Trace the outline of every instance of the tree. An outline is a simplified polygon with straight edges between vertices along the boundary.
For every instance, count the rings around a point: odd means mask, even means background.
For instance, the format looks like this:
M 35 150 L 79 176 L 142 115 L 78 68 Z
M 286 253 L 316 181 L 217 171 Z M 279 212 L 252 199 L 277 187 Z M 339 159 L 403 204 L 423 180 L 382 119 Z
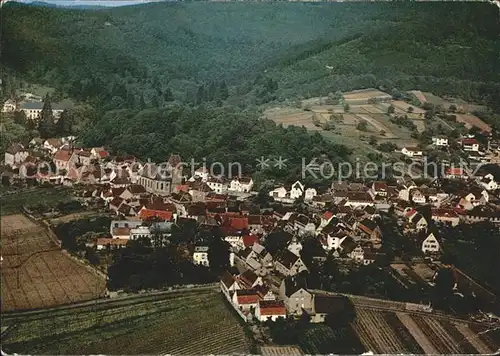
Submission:
M 367 131 L 368 127 L 367 123 L 364 121 L 362 121 L 358 123 L 356 127 L 358 129 L 356 130 L 363 131 Z
M 219 92 L 220 98 L 221 100 L 225 100 L 229 97 L 229 93 L 227 85 L 225 81 L 224 80 L 220 83 Z
M 373 136 L 370 136 L 369 144 L 372 146 L 375 146 L 377 144 L 377 140 L 375 136 L 371 135 Z
M 409 106 L 407 110 L 408 113 L 413 113 L 414 112 L 414 108 L 411 106 Z
M 38 129 L 42 138 L 50 138 L 55 136 L 56 132 L 56 128 L 55 126 L 53 113 L 52 109 L 49 95 L 47 94 L 45 98 L 43 107 L 41 112 L 40 117 L 38 124 Z
M 350 108 L 350 105 L 347 103 L 345 103 L 344 106 L 344 110 L 346 113 L 349 112 Z
M 58 120 L 56 124 L 56 133 L 60 136 L 64 136 L 71 135 L 72 133 L 72 118 L 67 110 L 64 110 Z
M 170 102 L 174 100 L 174 98 L 171 90 L 168 86 L 163 93 L 163 97 L 165 102 Z
M 214 227 L 211 232 L 211 240 L 209 244 L 208 254 L 208 258 L 210 267 L 215 273 L 219 274 L 226 270 L 230 267 L 229 257 L 230 253 L 230 246 L 227 242 L 222 239 L 222 233 L 218 227 Z
M 24 111 L 22 110 L 18 111 L 17 110 L 14 114 L 14 121 L 15 123 L 24 127 L 26 127 L 28 123 L 28 120 Z
M 196 96 L 196 104 L 198 105 L 202 103 L 206 99 L 206 95 L 204 87 L 204 85 L 200 85 L 198 88 Z
M 315 113 L 314 113 L 312 117 L 312 121 L 314 125 L 315 126 L 317 127 L 321 126 L 321 119 L 319 118 L 319 114 Z
M 457 109 L 456 105 L 452 104 L 451 104 L 448 109 L 449 112 L 454 113 L 458 110 Z
M 389 114 L 394 114 L 395 112 L 395 108 L 392 104 L 388 107 L 387 112 Z

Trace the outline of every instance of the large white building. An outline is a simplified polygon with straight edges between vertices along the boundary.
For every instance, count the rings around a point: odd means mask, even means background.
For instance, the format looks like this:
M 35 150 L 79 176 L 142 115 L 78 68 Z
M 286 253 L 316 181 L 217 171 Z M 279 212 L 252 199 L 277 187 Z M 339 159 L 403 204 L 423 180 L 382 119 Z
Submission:
M 42 111 L 44 103 L 42 102 L 24 102 L 20 104 L 20 109 L 25 113 L 27 118 L 33 120 L 38 119 L 40 114 Z M 58 119 L 63 111 L 64 111 L 63 107 L 55 103 L 51 104 L 53 114 L 55 119 Z

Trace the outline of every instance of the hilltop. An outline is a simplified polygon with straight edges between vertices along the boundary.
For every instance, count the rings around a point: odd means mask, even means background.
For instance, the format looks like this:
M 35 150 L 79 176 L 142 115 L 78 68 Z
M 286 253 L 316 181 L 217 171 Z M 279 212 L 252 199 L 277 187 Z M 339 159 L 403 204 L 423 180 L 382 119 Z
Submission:
M 407 90 L 415 88 L 464 96 L 466 100 L 483 98 L 492 92 L 498 93 L 499 74 L 497 70 L 499 41 L 495 35 L 500 31 L 496 13 L 488 3 L 220 3 L 195 2 L 191 3 L 158 3 L 88 12 L 66 9 L 28 6 L 15 3 L 6 3 L 3 30 L 4 65 L 34 81 L 48 82 L 80 100 L 98 95 L 103 102 L 117 96 L 124 99 L 145 91 L 146 102 L 153 100 L 154 91 L 169 86 L 178 99 L 194 100 L 199 85 L 221 80 L 238 87 L 238 94 L 252 93 L 249 103 L 288 98 L 292 96 L 324 95 L 333 89 L 348 90 L 385 84 Z M 278 83 L 277 91 L 261 89 L 270 77 Z

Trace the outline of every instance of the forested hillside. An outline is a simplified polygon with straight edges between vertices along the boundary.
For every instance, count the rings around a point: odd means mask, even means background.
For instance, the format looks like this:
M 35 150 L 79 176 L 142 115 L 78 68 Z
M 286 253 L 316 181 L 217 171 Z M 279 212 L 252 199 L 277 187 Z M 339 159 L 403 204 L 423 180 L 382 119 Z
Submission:
M 184 101 L 209 100 L 217 97 L 221 86 L 230 85 L 235 103 L 259 104 L 275 98 L 284 99 L 290 95 L 301 96 L 384 84 L 404 89 L 415 88 L 447 93 L 478 100 L 499 92 L 500 75 L 498 54 L 500 49 L 498 12 L 492 5 L 483 3 L 341 3 L 321 4 L 293 3 L 194 3 L 159 3 L 94 11 L 62 9 L 6 4 L 2 26 L 3 64 L 24 74 L 28 79 L 55 86 L 61 91 L 80 100 L 98 97 L 100 102 L 111 108 L 143 104 L 156 106 L 171 98 L 170 88 L 176 99 Z M 268 76 L 278 83 L 269 84 Z
M 8 3 L 3 7 L 2 40 L 3 98 L 11 96 L 20 81 L 42 84 L 56 89 L 55 98 L 68 97 L 91 106 L 99 113 L 79 133 L 86 144 L 105 144 L 114 149 L 157 159 L 168 152 L 210 153 L 213 158 L 233 159 L 233 152 L 244 152 L 245 162 L 251 162 L 256 154 L 285 153 L 295 144 L 297 152 L 289 155 L 296 159 L 300 151 L 319 152 L 326 147 L 335 158 L 345 157 L 349 151 L 340 146 L 331 147 L 320 137 L 309 140 L 305 131 L 280 128 L 270 122 L 258 122 L 257 105 L 367 87 L 381 87 L 386 91 L 417 89 L 473 100 L 499 109 L 500 85 L 500 49 L 498 11 L 494 6 L 486 3 L 459 2 L 298 3 L 280 2 L 258 3 L 171 2 L 98 10 L 80 10 L 30 6 Z M 291 142 L 289 135 L 297 135 L 303 139 Z M 215 137 L 220 132 L 227 132 L 223 140 Z M 246 127 L 242 120 L 247 120 L 254 126 Z

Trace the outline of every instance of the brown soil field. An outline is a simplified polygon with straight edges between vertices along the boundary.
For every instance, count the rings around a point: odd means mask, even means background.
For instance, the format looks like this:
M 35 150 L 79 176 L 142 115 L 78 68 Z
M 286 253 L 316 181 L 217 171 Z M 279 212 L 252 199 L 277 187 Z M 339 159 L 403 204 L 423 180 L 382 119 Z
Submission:
M 414 95 L 421 103 L 425 103 L 428 101 L 422 92 L 417 90 L 414 90 L 409 92 Z
M 361 120 L 363 120 L 367 122 L 372 126 L 374 127 L 376 132 L 379 133 L 382 131 L 386 131 L 384 137 L 387 138 L 397 138 L 397 136 L 393 134 L 391 130 L 389 128 L 370 116 L 369 115 L 357 114 L 359 115 L 355 115 Z
M 319 131 L 323 129 L 314 125 L 312 121 L 313 112 L 303 111 L 299 109 L 283 108 L 275 108 L 273 109 L 267 110 L 264 114 L 267 118 L 273 121 L 286 127 L 291 125 L 300 127 L 303 126 L 308 130 L 315 131 Z
M 390 99 L 391 97 L 390 95 L 379 90 L 374 89 L 370 89 L 368 90 L 364 90 L 348 92 L 343 94 L 345 100 L 367 100 L 371 98 L 385 98 Z
M 387 110 L 383 110 L 378 107 L 374 105 L 361 105 L 360 107 L 368 113 L 373 114 L 384 114 L 388 111 Z
M 404 111 L 405 113 L 409 107 L 412 107 L 413 109 L 413 113 L 418 114 L 425 114 L 425 110 L 415 106 L 407 103 L 403 101 L 393 101 L 392 104 L 394 107 Z
M 89 267 L 77 261 L 61 250 L 55 237 L 43 226 L 37 224 L 22 214 L 5 216 L 1 217 L 2 256 L 3 260 L 1 266 L 1 312 L 49 307 L 81 301 L 103 296 L 105 292 L 105 279 Z

